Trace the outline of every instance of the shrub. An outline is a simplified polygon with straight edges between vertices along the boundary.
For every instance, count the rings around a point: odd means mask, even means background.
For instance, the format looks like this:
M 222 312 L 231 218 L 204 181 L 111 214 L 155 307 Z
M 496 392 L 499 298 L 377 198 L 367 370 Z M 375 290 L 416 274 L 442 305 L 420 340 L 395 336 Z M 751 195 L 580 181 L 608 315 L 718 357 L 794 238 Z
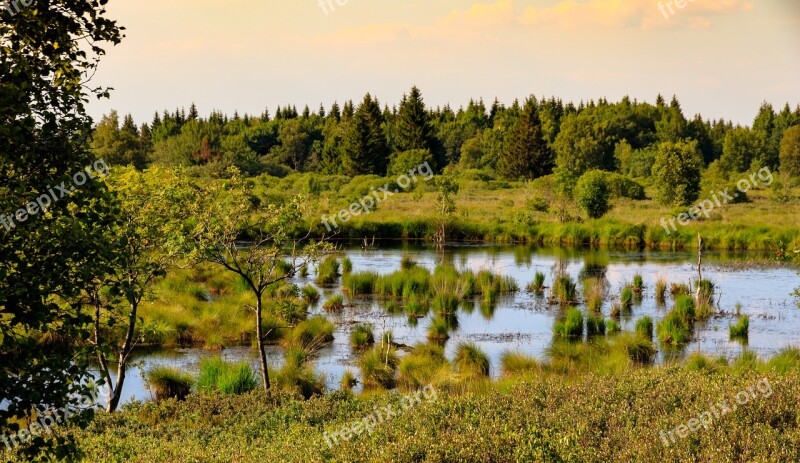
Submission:
M 576 201 L 583 211 L 591 218 L 596 219 L 601 217 L 607 213 L 610 208 L 609 201 L 611 194 L 606 177 L 604 172 L 597 170 L 593 170 L 587 172 L 580 177 L 575 187 L 574 193 Z
M 626 198 L 636 200 L 642 200 L 646 199 L 645 190 L 643 186 L 637 182 L 627 177 L 617 173 L 609 172 L 605 172 L 607 182 L 612 196 L 618 198 Z
M 736 324 L 729 327 L 729 333 L 731 339 L 747 339 L 749 335 L 749 316 L 746 315 L 739 318 Z
M 375 342 L 374 335 L 372 329 L 369 325 L 362 323 L 357 325 L 351 334 L 350 341 L 352 347 L 357 350 L 362 350 L 372 346 Z
M 154 393 L 156 400 L 163 400 L 173 398 L 179 400 L 183 400 L 187 397 L 191 390 L 193 382 L 193 378 L 184 372 L 174 367 L 159 366 L 145 371 L 145 381 L 148 388 Z
M 555 334 L 562 337 L 582 337 L 584 326 L 584 318 L 582 312 L 576 308 L 570 308 L 567 312 L 565 318 L 555 322 L 553 329 Z
M 225 394 L 242 394 L 256 389 L 257 385 L 257 379 L 256 374 L 247 362 L 234 363 L 225 361 L 219 357 L 211 357 L 200 361 L 197 383 L 197 389 L 203 391 L 209 391 L 213 390 L 221 392 Z
M 317 265 L 317 276 L 316 280 L 317 284 L 326 285 L 330 285 L 336 283 L 340 275 L 340 264 L 335 256 L 330 255 L 322 259 L 324 260 Z
M 795 125 L 784 132 L 780 147 L 779 157 L 780 163 L 780 169 L 782 173 L 794 178 L 800 178 L 800 126 Z
M 469 342 L 462 342 L 457 346 L 453 363 L 459 373 L 466 374 L 470 376 L 489 376 L 490 370 L 490 362 L 488 356 L 473 343 Z

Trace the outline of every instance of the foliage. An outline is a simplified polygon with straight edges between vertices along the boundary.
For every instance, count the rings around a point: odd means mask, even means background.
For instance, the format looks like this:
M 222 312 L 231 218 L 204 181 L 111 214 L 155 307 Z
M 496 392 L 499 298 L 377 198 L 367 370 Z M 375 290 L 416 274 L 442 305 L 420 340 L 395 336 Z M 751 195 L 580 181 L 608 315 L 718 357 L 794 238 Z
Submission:
M 783 136 L 780 146 L 780 167 L 781 173 L 785 174 L 793 178 L 800 178 L 800 124 L 787 129 Z
M 196 386 L 199 391 L 216 391 L 226 394 L 244 394 L 257 388 L 258 384 L 256 374 L 247 362 L 235 363 L 228 362 L 217 356 L 206 358 L 201 360 L 199 366 L 199 374 L 196 382 Z
M 557 336 L 564 337 L 582 337 L 584 330 L 584 318 L 582 312 L 577 307 L 568 309 L 564 318 L 556 321 L 553 326 L 553 331 Z
M 657 191 L 656 198 L 661 204 L 676 206 L 687 206 L 697 199 L 700 191 L 700 178 L 702 165 L 696 142 L 679 141 L 674 143 L 663 143 L 659 145 L 654 166 L 652 172 L 653 178 Z
M 607 213 L 610 208 L 609 200 L 611 196 L 611 192 L 604 173 L 598 170 L 593 170 L 587 172 L 581 176 L 577 182 L 574 192 L 575 198 L 582 210 L 587 214 L 589 218 L 596 219 L 601 217 Z

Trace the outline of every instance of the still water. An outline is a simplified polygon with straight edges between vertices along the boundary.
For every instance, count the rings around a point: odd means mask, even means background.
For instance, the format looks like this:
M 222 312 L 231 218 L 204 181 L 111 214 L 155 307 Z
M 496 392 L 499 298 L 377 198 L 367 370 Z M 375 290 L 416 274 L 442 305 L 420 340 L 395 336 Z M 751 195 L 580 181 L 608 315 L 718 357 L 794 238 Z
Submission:
M 609 295 L 602 312 L 607 316 L 622 287 L 640 273 L 644 279 L 645 291 L 642 303 L 634 306 L 632 316 L 621 318 L 622 329 L 632 331 L 638 318 L 647 314 L 657 323 L 668 310 L 656 304 L 653 289 L 660 276 L 672 283 L 688 283 L 697 278 L 696 254 L 689 252 L 578 250 L 572 249 L 474 245 L 452 245 L 441 252 L 429 247 L 406 245 L 401 247 L 369 250 L 351 249 L 346 252 L 353 264 L 353 272 L 370 271 L 387 274 L 399 269 L 402 256 L 409 255 L 421 265 L 432 270 L 438 264 L 450 264 L 459 269 L 488 270 L 513 277 L 521 288 L 517 294 L 500 299 L 492 309 L 475 302 L 474 309 L 462 308 L 458 314 L 459 329 L 451 334 L 445 348 L 449 358 L 460 341 L 472 341 L 488 354 L 492 363 L 492 376 L 499 375 L 499 358 L 504 351 L 513 349 L 542 359 L 553 340 L 552 325 L 561 312 L 557 306 L 549 306 L 544 298 L 527 293 L 524 289 L 537 271 L 547 274 L 546 285 L 551 284 L 557 269 L 562 268 L 577 282 L 582 271 L 604 272 L 609 285 Z M 731 357 L 739 355 L 744 347 L 740 342 L 729 340 L 728 326 L 736 321 L 735 306 L 741 304 L 741 314 L 750 316 L 748 348 L 762 357 L 768 357 L 783 347 L 800 345 L 800 309 L 791 294 L 800 281 L 795 269 L 764 264 L 760 256 L 749 254 L 724 254 L 708 252 L 704 255 L 703 276 L 716 284 L 715 301 L 719 301 L 719 313 L 705 322 L 697 323 L 692 342 L 682 351 L 683 355 L 697 351 Z M 410 345 L 426 341 L 426 331 L 431 315 L 411 323 L 405 314 L 389 315 L 382 301 L 371 298 L 356 299 L 342 314 L 328 315 L 337 326 L 334 342 L 317 353 L 314 364 L 317 371 L 326 375 L 328 388 L 336 388 L 346 368 L 357 372 L 356 358 L 349 345 L 349 334 L 357 322 L 372 324 L 377 339 L 383 331 L 391 330 L 397 343 Z M 142 372 L 156 365 L 171 365 L 194 373 L 202 357 L 221 354 L 200 349 L 170 349 L 153 352 L 140 352 L 127 376 L 123 396 L 125 402 L 151 399 L 142 378 Z M 223 358 L 236 361 L 248 360 L 258 372 L 256 351 L 247 347 L 230 347 L 221 352 Z M 269 347 L 268 354 L 271 369 L 279 367 L 283 361 L 280 347 Z M 337 287 L 321 288 L 323 300 L 341 291 Z M 319 305 L 310 309 L 311 314 L 324 313 Z M 311 283 L 313 271 L 308 280 L 296 279 L 297 284 Z M 664 352 L 659 352 L 658 362 L 664 362 Z

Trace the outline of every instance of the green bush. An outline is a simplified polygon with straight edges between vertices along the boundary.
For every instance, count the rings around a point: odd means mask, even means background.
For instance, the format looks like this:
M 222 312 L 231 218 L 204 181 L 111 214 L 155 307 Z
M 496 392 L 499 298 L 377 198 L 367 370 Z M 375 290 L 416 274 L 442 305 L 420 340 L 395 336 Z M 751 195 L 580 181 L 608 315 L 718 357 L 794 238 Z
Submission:
M 574 194 L 576 201 L 583 211 L 591 218 L 596 219 L 605 215 L 610 209 L 610 201 L 611 192 L 604 172 L 597 170 L 592 170 L 582 175 L 579 179 L 575 187 Z

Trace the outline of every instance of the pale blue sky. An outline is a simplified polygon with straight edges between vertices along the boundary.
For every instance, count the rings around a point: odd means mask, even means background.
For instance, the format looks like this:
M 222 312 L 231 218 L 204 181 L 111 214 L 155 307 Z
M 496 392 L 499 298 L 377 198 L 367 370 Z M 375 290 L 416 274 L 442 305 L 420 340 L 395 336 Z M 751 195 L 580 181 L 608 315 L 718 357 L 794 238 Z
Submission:
M 498 99 L 507 103 L 532 93 L 575 101 L 603 96 L 615 101 L 626 94 L 652 102 L 659 92 L 668 97 L 677 93 L 688 116 L 700 111 L 705 117 L 730 119 L 749 124 L 763 99 L 781 107 L 787 101 L 796 106 L 800 101 L 800 2 L 790 0 L 687 0 L 682 10 L 673 5 L 674 15 L 663 16 L 657 0 L 331 0 L 326 13 L 317 0 L 112 0 L 108 12 L 127 28 L 125 41 L 108 52 L 93 83 L 115 87 L 111 100 L 90 103 L 90 111 L 96 118 L 112 109 L 132 113 L 138 122 L 149 121 L 154 111 L 196 103 L 202 115 L 213 109 L 260 114 L 266 106 L 273 112 L 278 103 L 317 108 L 321 101 L 327 108 L 333 101 L 360 100 L 368 90 L 384 103 L 395 104 L 412 85 L 419 85 L 428 104 L 460 106 L 471 98 Z

